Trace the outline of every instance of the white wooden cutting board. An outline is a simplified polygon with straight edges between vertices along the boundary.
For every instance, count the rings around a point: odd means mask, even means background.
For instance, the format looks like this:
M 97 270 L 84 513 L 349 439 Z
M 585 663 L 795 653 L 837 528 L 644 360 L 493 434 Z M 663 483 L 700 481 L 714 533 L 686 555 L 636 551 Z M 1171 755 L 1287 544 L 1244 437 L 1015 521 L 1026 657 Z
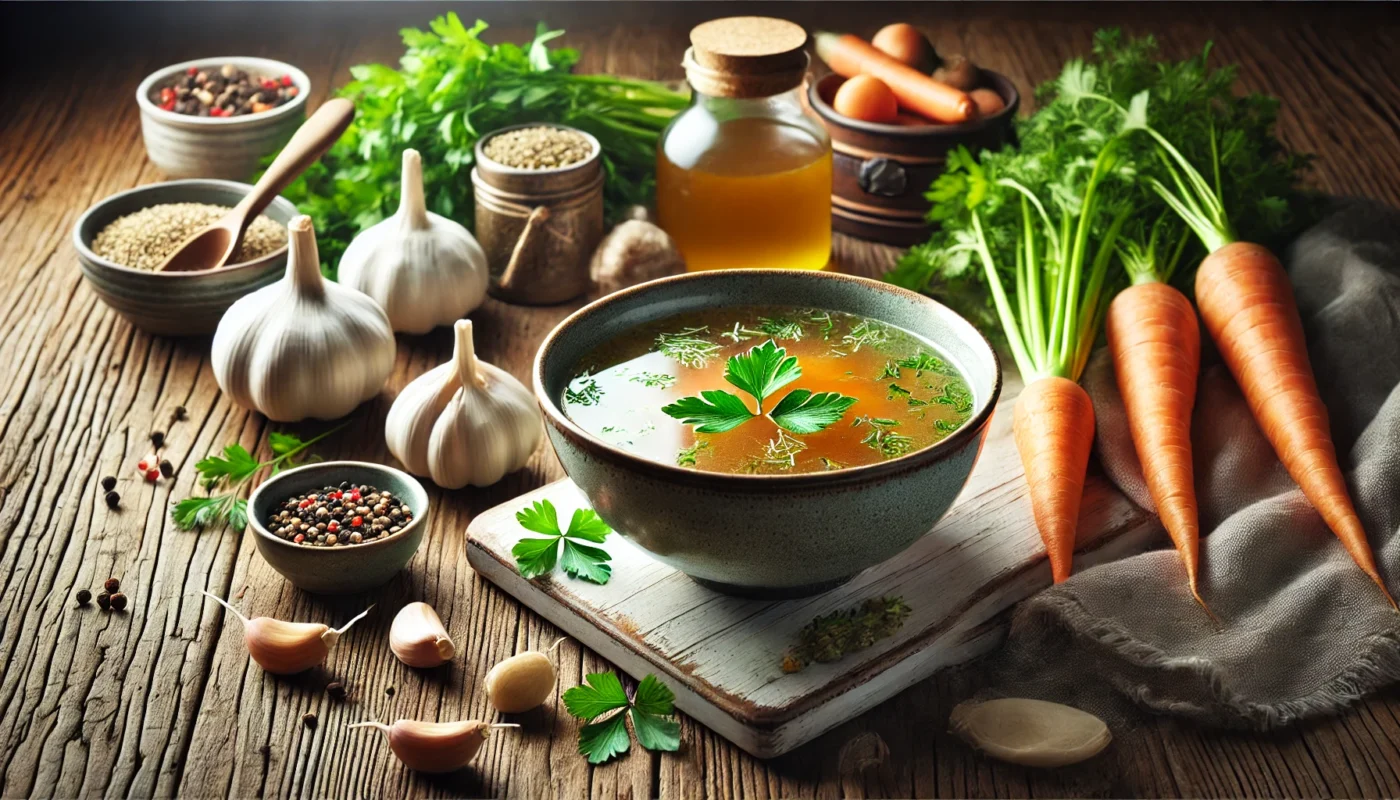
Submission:
M 1004 635 L 1005 609 L 1051 583 L 1049 566 L 1032 519 L 1021 468 L 1010 433 L 1010 400 L 999 407 L 981 457 L 960 499 L 932 532 L 900 555 L 859 575 L 848 584 L 814 597 L 782 601 L 743 600 L 715 593 L 654 560 L 619 535 L 609 536 L 605 546 L 612 556 L 613 578 L 603 587 L 559 575 L 527 581 L 520 577 L 509 550 L 527 533 L 513 515 L 536 500 L 550 499 L 564 520 L 587 501 L 570 480 L 553 483 L 479 515 L 468 528 L 467 549 L 472 568 L 636 679 L 653 672 L 676 692 L 678 708 L 757 757 L 777 756 L 866 711 L 941 668 L 969 660 L 996 647 Z M 902 596 L 912 611 L 898 634 L 831 664 L 813 664 L 793 675 L 781 672 L 781 660 L 802 627 L 818 615 L 855 606 L 869 597 Z M 1081 512 L 1077 571 L 1166 541 L 1155 518 L 1141 511 L 1099 476 L 1090 476 Z

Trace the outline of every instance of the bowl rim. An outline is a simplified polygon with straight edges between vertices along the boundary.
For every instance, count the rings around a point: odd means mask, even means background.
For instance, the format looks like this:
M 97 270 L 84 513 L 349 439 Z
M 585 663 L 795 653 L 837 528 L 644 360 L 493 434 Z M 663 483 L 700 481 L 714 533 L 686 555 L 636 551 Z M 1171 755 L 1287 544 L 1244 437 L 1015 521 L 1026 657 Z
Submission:
M 668 482 L 727 490 L 814 489 L 868 482 L 918 468 L 947 457 L 985 430 L 999 400 L 1004 380 L 1000 356 L 985 335 L 961 314 L 929 297 L 881 281 L 842 273 L 766 268 L 693 272 L 661 278 L 629 287 L 586 304 L 556 325 L 539 345 L 532 371 L 533 391 L 548 423 L 564 434 L 588 446 L 596 454 L 613 463 Z M 794 277 L 800 280 L 828 280 L 844 282 L 920 303 L 940 314 L 947 314 L 967 325 L 990 355 L 994 374 L 990 393 L 966 423 L 947 437 L 921 449 L 889 460 L 830 471 L 789 474 L 740 474 L 688 469 L 643 457 L 614 446 L 588 432 L 572 421 L 546 392 L 544 368 L 546 357 L 566 332 L 594 314 L 606 313 L 612 303 L 666 286 L 712 280 L 722 277 Z
M 103 268 L 129 274 L 145 276 L 158 280 L 195 280 L 249 270 L 255 270 L 268 267 L 271 261 L 288 256 L 290 240 L 280 248 L 257 259 L 212 270 L 177 272 L 165 272 L 141 269 L 120 264 L 97 255 L 83 239 L 82 230 L 90 218 L 104 207 L 117 200 L 153 190 L 157 188 L 187 186 L 191 188 L 206 187 L 213 185 L 239 189 L 245 195 L 253 190 L 253 185 L 231 180 L 208 178 L 188 178 L 142 185 L 118 192 L 99 200 L 81 214 L 74 225 L 72 239 L 75 248 L 83 259 Z M 277 194 L 268 205 L 285 203 L 291 206 L 295 216 L 301 212 L 289 201 Z M 174 202 L 203 202 L 196 200 L 178 200 Z
M 395 544 L 406 538 L 428 518 L 431 500 L 421 482 L 407 473 L 391 466 L 370 462 L 349 460 L 317 462 L 283 470 L 263 481 L 250 495 L 247 504 L 249 513 L 248 522 L 260 539 L 274 544 L 291 552 L 305 554 L 320 553 L 339 553 L 341 549 L 308 547 L 283 540 L 275 535 L 252 513 L 257 501 L 265 490 L 279 483 L 284 477 L 298 473 L 335 468 L 380 470 L 395 474 L 409 485 L 416 487 L 424 502 L 421 513 L 415 513 L 414 519 L 398 533 L 380 540 L 365 542 L 343 549 L 368 552 Z
M 136 91 L 136 100 L 141 111 L 152 115 L 163 122 L 187 124 L 193 127 L 250 127 L 277 119 L 305 106 L 311 89 L 311 82 L 305 72 L 293 65 L 272 59 L 253 56 L 212 56 L 172 64 L 154 71 L 141 81 Z M 297 96 L 290 102 L 271 110 L 237 117 L 202 117 L 182 114 L 163 109 L 150 100 L 150 90 L 158 82 L 192 66 L 204 69 L 209 63 L 224 64 L 256 64 L 271 71 L 280 71 L 291 76 L 298 89 Z
M 898 125 L 863 121 L 840 114 L 822 97 L 819 90 L 821 85 L 834 78 L 847 79 L 832 71 L 815 80 L 809 81 L 807 89 L 808 100 L 813 109 L 823 121 L 827 121 L 871 134 L 901 137 L 905 138 L 936 133 L 973 133 L 1001 122 L 1017 112 L 1021 98 L 1019 90 L 1013 81 L 1003 74 L 986 68 L 980 68 L 981 72 L 990 77 L 993 88 L 999 89 L 1004 85 L 1009 91 L 1009 96 L 1002 95 L 1006 106 L 995 114 L 968 122 L 949 124 L 931 122 L 919 125 Z

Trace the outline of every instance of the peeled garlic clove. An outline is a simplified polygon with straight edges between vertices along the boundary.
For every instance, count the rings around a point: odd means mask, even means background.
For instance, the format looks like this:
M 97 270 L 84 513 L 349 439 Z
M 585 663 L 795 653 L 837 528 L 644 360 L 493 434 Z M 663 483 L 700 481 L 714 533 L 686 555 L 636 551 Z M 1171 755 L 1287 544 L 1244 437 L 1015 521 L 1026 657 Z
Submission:
M 286 273 L 281 280 L 243 296 L 221 318 L 212 345 L 210 360 L 218 386 L 238 405 L 258 411 L 271 420 L 291 422 L 307 418 L 334 419 L 344 416 L 366 400 L 379 393 L 392 370 L 396 351 L 395 339 L 387 317 L 376 301 L 357 290 L 323 279 L 311 218 L 299 215 L 288 224 L 290 249 Z
M 522 713 L 537 707 L 546 701 L 553 691 L 556 680 L 555 666 L 544 652 L 527 651 L 508 658 L 492 667 L 485 679 L 485 686 L 488 698 L 494 708 L 502 713 Z
M 395 655 L 407 666 L 425 668 L 436 667 L 451 660 L 455 655 L 455 647 L 437 613 L 427 603 L 415 602 L 407 605 L 397 614 L 392 624 L 390 634 L 390 646 Z
M 417 151 L 408 148 L 403 152 L 400 206 L 397 213 L 357 235 L 343 254 L 338 269 L 339 282 L 366 294 L 382 306 L 394 331 L 420 334 L 455 321 L 479 306 L 485 297 L 489 278 L 485 252 L 469 231 L 457 222 L 425 210 L 421 157 Z
M 1031 767 L 1059 767 L 1084 761 L 1100 753 L 1111 742 L 1111 735 L 1105 723 L 1097 717 L 1070 706 L 1024 698 L 1002 698 L 979 703 L 962 703 L 953 710 L 949 721 L 952 731 L 974 747 L 999 760 Z
M 217 602 L 243 622 L 245 644 L 251 657 L 262 669 L 273 674 L 288 675 L 299 673 L 324 662 L 330 651 L 341 637 L 353 624 L 366 616 L 370 609 L 365 610 L 339 629 L 332 629 L 323 624 L 287 622 L 267 617 L 247 618 L 223 600 L 205 591 L 204 594 Z
M 460 319 L 455 325 L 456 341 L 453 360 L 427 372 L 407 385 L 392 405 L 384 425 L 387 448 L 412 474 L 427 475 L 442 488 L 455 489 L 469 485 L 488 486 L 524 466 L 544 436 L 539 408 L 532 394 L 511 374 L 475 357 L 472 322 Z
M 352 724 L 350 728 L 373 727 L 388 735 L 390 749 L 405 766 L 418 771 L 430 773 L 454 772 L 469 763 L 489 736 L 491 728 L 520 727 L 512 724 L 488 724 L 477 721 L 435 723 L 409 720 L 400 720 L 389 726 L 375 721 Z

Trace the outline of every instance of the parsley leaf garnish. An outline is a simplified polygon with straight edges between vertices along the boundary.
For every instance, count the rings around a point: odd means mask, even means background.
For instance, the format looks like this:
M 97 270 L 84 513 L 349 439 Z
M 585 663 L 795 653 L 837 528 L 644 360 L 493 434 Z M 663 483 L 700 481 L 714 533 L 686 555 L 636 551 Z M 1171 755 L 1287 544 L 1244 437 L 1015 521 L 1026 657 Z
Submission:
M 764 414 L 762 403 L 779 389 L 800 377 L 802 372 L 797 360 L 771 339 L 746 353 L 733 356 L 728 360 L 724 377 L 730 383 L 754 398 L 757 408 L 756 414 L 737 395 L 721 390 L 702 391 L 699 397 L 686 397 L 664 407 L 662 411 L 686 424 L 695 425 L 698 433 L 721 433 L 736 428 L 750 419 Z M 806 434 L 818 432 L 838 420 L 857 400 L 834 392 L 813 393 L 803 388 L 787 393 L 768 414 L 775 423 L 791 433 Z
M 296 456 L 311 446 L 343 428 L 343 424 L 306 441 L 289 433 L 272 432 L 268 433 L 268 446 L 274 457 L 261 463 L 241 445 L 236 443 L 225 446 L 221 455 L 210 455 L 196 463 L 197 481 L 208 492 L 225 486 L 232 491 L 205 497 L 188 497 L 176 503 L 171 511 L 172 519 L 180 530 L 189 530 L 226 522 L 234 531 L 242 531 L 247 525 L 247 502 L 241 495 L 244 486 L 260 469 L 269 468 L 274 475 L 285 467 L 299 465 Z
M 586 675 L 585 686 L 576 686 L 563 693 L 564 704 L 571 715 L 587 722 L 579 730 L 579 753 L 586 755 L 590 764 L 601 764 L 631 749 L 625 720 L 630 716 L 639 745 L 649 750 L 674 752 L 680 748 L 680 725 L 673 717 L 674 693 L 653 675 L 647 675 L 638 685 L 633 697 L 629 699 L 616 673 L 606 672 Z
M 522 576 L 529 579 L 551 572 L 558 562 L 567 575 L 599 584 L 606 584 L 611 577 L 610 556 L 604 549 L 582 544 L 577 539 L 601 544 L 612 530 L 592 509 L 582 508 L 575 510 L 567 529 L 561 531 L 555 507 L 549 500 L 541 500 L 518 512 L 516 518 L 521 527 L 534 532 L 544 534 L 546 538 L 522 538 L 511 550 Z M 562 544 L 562 557 L 558 554 Z

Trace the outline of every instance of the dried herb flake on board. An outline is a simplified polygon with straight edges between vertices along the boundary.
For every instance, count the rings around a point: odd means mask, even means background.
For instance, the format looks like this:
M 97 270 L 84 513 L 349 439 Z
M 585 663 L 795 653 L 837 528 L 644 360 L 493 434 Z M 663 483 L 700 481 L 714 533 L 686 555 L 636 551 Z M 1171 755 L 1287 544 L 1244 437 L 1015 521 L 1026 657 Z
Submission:
M 867 648 L 876 642 L 894 634 L 902 627 L 910 612 L 910 608 L 901 597 L 870 598 L 858 606 L 817 617 L 799 632 L 797 644 L 784 654 L 781 667 L 786 674 L 798 672 L 811 662 L 826 663 L 838 660 L 846 654 Z

